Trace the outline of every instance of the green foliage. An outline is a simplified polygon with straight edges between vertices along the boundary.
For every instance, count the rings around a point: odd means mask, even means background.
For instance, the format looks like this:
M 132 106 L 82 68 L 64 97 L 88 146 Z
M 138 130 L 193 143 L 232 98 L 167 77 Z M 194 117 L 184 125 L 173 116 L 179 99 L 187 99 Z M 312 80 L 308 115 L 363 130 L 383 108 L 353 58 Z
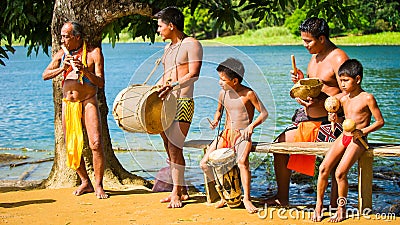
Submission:
M 352 22 L 353 22 L 350 28 L 356 30 L 360 30 L 364 33 L 375 33 L 385 31 L 400 31 L 400 3 L 396 0 L 388 0 L 384 1 L 376 0 L 354 0 L 354 5 L 356 6 L 354 10 L 355 17 Z
M 239 14 L 238 10 L 237 10 L 240 5 L 234 5 L 231 0 L 218 0 L 216 1 L 206 1 L 205 3 L 205 7 L 209 6 L 210 8 L 210 14 L 212 18 L 216 19 L 215 27 L 217 28 L 222 27 L 225 23 L 227 27 L 232 29 L 233 31 L 235 24 L 235 19 L 242 23 L 242 19 Z
M 293 35 L 299 36 L 300 35 L 299 26 L 303 20 L 304 21 L 307 17 L 307 15 L 305 11 L 301 9 L 296 9 L 291 16 L 290 16 L 285 20 L 284 27 L 288 28 Z
M 253 13 L 252 18 L 256 18 L 260 21 L 267 18 L 267 17 L 274 18 L 274 12 L 278 12 L 280 10 L 284 9 L 287 3 L 287 0 L 275 0 L 271 1 L 267 0 L 260 0 L 262 1 L 256 0 L 249 0 L 247 5 L 244 8 L 244 10 L 254 10 Z
M 3 0 L 0 6 L 0 39 L 1 43 L 0 48 L 0 64 L 4 65 L 3 59 L 8 57 L 6 52 L 14 52 L 12 45 L 13 40 L 19 40 L 24 39 L 24 47 L 28 46 L 28 55 L 30 55 L 34 49 L 37 55 L 39 48 L 42 47 L 44 52 L 48 55 L 48 47 L 51 43 L 51 35 L 50 31 L 51 27 L 52 13 L 54 4 L 52 0 Z M 7 43 L 3 48 L 3 42 Z
M 5 44 L 5 48 L 4 50 L 2 46 L 0 46 L 0 65 L 5 66 L 5 64 L 2 59 L 6 58 L 9 59 L 7 52 L 15 53 L 15 49 L 9 44 Z
M 119 36 L 122 31 L 129 33 L 129 34 L 133 41 L 136 37 L 140 37 L 144 40 L 148 38 L 153 42 L 154 42 L 157 29 L 157 21 L 151 18 L 140 15 L 132 15 L 130 16 L 124 17 L 109 24 L 103 29 L 103 39 L 108 38 L 109 42 L 111 42 L 113 47 L 115 46 L 115 42 L 119 40 Z
M 284 24 L 292 33 L 296 34 L 298 25 L 305 17 L 316 16 L 325 18 L 329 23 L 332 33 L 337 35 L 344 32 L 361 33 L 374 33 L 382 31 L 400 31 L 400 3 L 396 0 L 339 0 L 335 1 L 329 0 L 301 0 L 297 1 L 289 0 L 201 0 L 131 0 L 149 4 L 153 10 L 153 14 L 170 5 L 175 5 L 184 11 L 187 26 L 185 32 L 192 34 L 199 38 L 211 38 L 220 35 L 246 33 L 246 31 L 269 26 L 280 26 Z M 43 48 L 44 53 L 48 54 L 48 48 L 51 44 L 51 24 L 54 1 L 50 0 L 4 0 L 0 6 L 0 64 L 4 65 L 3 59 L 8 58 L 8 53 L 13 52 L 12 43 L 16 41 L 23 41 L 24 46 L 28 46 L 28 56 L 34 51 L 38 53 L 39 48 Z M 141 37 L 145 39 L 155 40 L 157 25 L 154 19 L 138 15 L 131 15 L 112 22 L 103 30 L 103 38 L 107 38 L 114 45 L 119 39 L 120 32 L 128 32 L 132 38 Z
M 188 7 L 187 7 L 183 9 L 183 13 L 185 16 L 185 28 L 184 32 L 199 39 L 204 39 L 211 38 L 215 37 L 213 32 L 214 30 L 215 20 L 213 20 L 209 12 L 209 9 L 200 8 L 200 7 L 196 8 L 192 13 L 190 8 Z

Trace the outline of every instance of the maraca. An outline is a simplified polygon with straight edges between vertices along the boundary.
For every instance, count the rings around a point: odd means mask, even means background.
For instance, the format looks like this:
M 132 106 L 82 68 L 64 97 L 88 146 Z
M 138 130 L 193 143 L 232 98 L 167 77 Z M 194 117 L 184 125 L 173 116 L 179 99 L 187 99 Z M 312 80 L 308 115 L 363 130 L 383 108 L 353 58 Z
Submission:
M 336 97 L 330 96 L 332 97 L 328 97 L 325 101 L 324 106 L 327 111 L 331 113 L 335 113 L 339 110 L 340 106 L 340 102 Z M 334 131 L 334 121 L 331 121 L 331 129 L 333 133 Z
M 354 120 L 350 119 L 345 119 L 343 122 L 342 126 L 343 126 L 344 131 L 349 132 L 354 132 L 352 131 L 356 130 L 356 125 Z M 365 141 L 361 137 L 357 137 L 357 138 L 368 151 L 369 147 Z

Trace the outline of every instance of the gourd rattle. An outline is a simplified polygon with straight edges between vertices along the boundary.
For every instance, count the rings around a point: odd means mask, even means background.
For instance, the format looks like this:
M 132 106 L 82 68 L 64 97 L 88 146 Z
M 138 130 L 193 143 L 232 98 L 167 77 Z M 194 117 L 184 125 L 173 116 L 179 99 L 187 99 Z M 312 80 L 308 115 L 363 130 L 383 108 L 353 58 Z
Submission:
M 354 120 L 350 119 L 345 119 L 343 122 L 342 126 L 343 126 L 344 131 L 349 132 L 354 132 L 352 131 L 356 130 L 356 125 Z M 368 151 L 369 147 L 365 141 L 361 137 L 357 137 L 357 138 Z
M 327 111 L 331 113 L 335 113 L 339 110 L 340 106 L 340 102 L 336 97 L 330 96 L 332 97 L 328 97 L 325 101 L 324 106 Z M 333 133 L 334 131 L 334 121 L 331 121 L 331 129 Z

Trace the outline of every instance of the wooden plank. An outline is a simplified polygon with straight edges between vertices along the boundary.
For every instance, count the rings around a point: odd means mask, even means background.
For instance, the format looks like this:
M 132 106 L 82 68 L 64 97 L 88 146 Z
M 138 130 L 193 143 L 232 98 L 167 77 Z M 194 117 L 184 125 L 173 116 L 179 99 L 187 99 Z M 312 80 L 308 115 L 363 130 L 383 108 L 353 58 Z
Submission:
M 372 191 L 373 169 L 373 160 L 374 156 L 379 157 L 400 157 L 400 144 L 370 143 L 369 144 L 370 150 L 366 151 L 360 158 L 358 161 L 358 202 L 359 200 L 358 208 L 362 213 L 364 209 L 368 208 L 372 210 Z M 279 143 L 253 142 L 253 151 L 263 153 L 274 153 L 291 154 L 324 155 L 329 149 L 333 143 L 325 142 L 292 142 L 294 143 L 285 142 Z M 186 141 L 184 147 L 203 148 L 204 150 L 211 141 L 212 140 L 189 140 L 191 141 Z M 207 193 L 207 201 L 209 201 L 209 193 Z
M 373 155 L 368 152 L 364 152 L 364 154 L 359 158 L 358 163 L 358 206 L 359 212 L 363 212 L 364 209 L 368 208 L 372 210 L 372 193 L 373 171 Z
M 266 153 L 296 154 L 319 155 L 323 156 L 327 152 L 329 148 L 332 144 L 331 142 L 295 142 L 291 143 L 287 142 L 278 143 L 254 142 L 253 147 L 255 152 Z M 373 152 L 373 155 L 379 157 L 400 157 L 400 144 L 373 143 L 369 143 L 370 149 L 369 151 Z M 186 141 L 184 147 L 205 148 L 212 140 L 190 140 Z

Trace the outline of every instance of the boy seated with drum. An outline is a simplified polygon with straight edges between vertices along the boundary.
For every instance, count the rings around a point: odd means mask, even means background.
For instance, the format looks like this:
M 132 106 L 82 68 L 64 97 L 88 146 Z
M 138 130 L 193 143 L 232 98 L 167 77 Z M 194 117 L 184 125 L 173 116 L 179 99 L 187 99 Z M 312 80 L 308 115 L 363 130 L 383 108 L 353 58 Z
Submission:
M 348 185 L 347 174 L 352 166 L 368 148 L 368 146 L 365 141 L 368 134 L 381 128 L 384 124 L 384 120 L 375 98 L 372 94 L 366 92 L 362 89 L 361 84 L 363 76 L 363 68 L 360 62 L 354 59 L 349 59 L 342 64 L 338 72 L 341 83 L 341 87 L 346 94 L 340 98 L 340 102 L 343 108 L 346 119 L 343 122 L 343 133 L 340 137 L 336 139 L 332 146 L 327 153 L 319 168 L 319 173 L 317 187 L 317 198 L 316 205 L 312 219 L 315 222 L 321 222 L 323 214 L 323 203 L 324 193 L 328 183 L 328 176 L 336 166 L 335 175 L 338 185 L 338 197 L 337 201 L 338 205 L 337 212 L 330 218 L 329 222 L 340 222 L 346 219 L 346 208 L 348 189 Z M 330 121 L 337 121 L 337 117 L 335 113 L 329 113 Z M 376 121 L 370 125 L 372 115 Z
M 214 180 L 214 176 L 210 167 L 207 163 L 210 153 L 217 149 L 226 148 L 230 148 L 234 150 L 236 154 L 236 159 L 240 172 L 240 179 L 242 183 L 244 195 L 243 196 L 243 202 L 246 209 L 250 214 L 259 211 L 252 203 L 250 199 L 250 185 L 251 177 L 249 165 L 249 156 L 252 146 L 251 138 L 254 128 L 267 119 L 268 113 L 266 109 L 253 90 L 250 88 L 241 84 L 244 74 L 244 65 L 238 60 L 233 58 L 229 58 L 217 66 L 217 70 L 219 77 L 219 84 L 221 87 L 217 109 L 213 121 L 210 121 L 210 127 L 213 129 L 217 127 L 225 109 L 226 115 L 225 127 L 223 131 L 210 145 L 200 163 L 202 169 L 210 180 Z M 226 203 L 222 197 L 221 201 L 217 204 L 217 208 L 223 207 Z M 255 109 L 259 112 L 258 117 L 253 121 Z

